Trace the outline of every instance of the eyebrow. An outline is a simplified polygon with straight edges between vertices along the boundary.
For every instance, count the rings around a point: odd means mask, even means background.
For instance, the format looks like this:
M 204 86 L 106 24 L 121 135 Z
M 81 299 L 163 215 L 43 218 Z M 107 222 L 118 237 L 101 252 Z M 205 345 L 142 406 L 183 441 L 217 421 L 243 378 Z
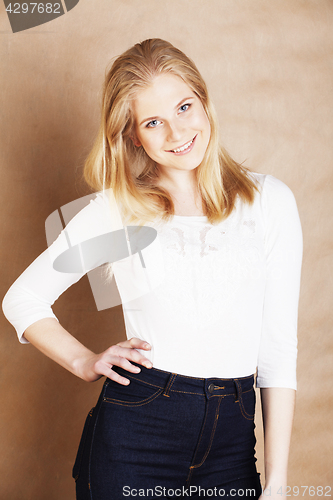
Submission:
M 152 117 L 146 118 L 140 122 L 139 126 L 141 126 L 143 123 L 148 122 L 154 120 L 158 118 L 158 116 L 154 116 Z M 182 103 L 190 99 L 194 99 L 194 96 L 190 96 L 192 97 L 187 97 L 183 99 L 176 105 L 174 109 L 176 109 L 182 105 Z

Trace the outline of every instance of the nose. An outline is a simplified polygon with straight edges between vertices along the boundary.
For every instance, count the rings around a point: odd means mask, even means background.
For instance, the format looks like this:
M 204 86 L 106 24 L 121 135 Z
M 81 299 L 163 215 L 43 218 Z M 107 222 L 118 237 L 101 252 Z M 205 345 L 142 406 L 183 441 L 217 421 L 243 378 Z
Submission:
M 179 123 L 173 122 L 169 122 L 168 127 L 168 131 L 167 138 L 170 143 L 175 142 L 179 143 L 178 142 L 184 137 L 183 128 Z

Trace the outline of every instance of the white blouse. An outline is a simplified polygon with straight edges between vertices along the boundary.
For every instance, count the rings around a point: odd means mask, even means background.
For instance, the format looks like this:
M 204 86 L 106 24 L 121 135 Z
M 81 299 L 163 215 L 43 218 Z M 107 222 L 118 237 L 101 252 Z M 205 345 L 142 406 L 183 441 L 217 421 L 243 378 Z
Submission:
M 56 258 L 71 247 L 123 228 L 121 219 L 111 211 L 108 196 L 100 193 L 72 219 L 56 240 L 23 273 L 10 288 L 2 302 L 5 315 L 15 328 L 22 343 L 28 343 L 23 335 L 26 328 L 38 320 L 48 317 L 56 318 L 51 307 L 59 295 L 88 272 L 97 307 L 100 310 L 122 302 L 127 338 L 137 337 L 151 343 L 152 351 L 144 351 L 144 355 L 151 360 L 155 368 L 194 377 L 239 378 L 257 372 L 256 387 L 277 387 L 296 388 L 297 321 L 302 251 L 302 232 L 294 195 L 284 183 L 270 175 L 252 174 L 260 187 L 252 206 L 237 199 L 235 209 L 227 219 L 216 225 L 211 225 L 205 216 L 174 216 L 170 222 L 155 222 L 149 225 L 157 231 L 157 237 L 141 251 L 124 258 L 121 254 L 111 267 L 120 297 L 118 302 L 114 290 L 99 267 L 95 270 L 83 269 L 79 272 L 61 272 L 53 267 Z

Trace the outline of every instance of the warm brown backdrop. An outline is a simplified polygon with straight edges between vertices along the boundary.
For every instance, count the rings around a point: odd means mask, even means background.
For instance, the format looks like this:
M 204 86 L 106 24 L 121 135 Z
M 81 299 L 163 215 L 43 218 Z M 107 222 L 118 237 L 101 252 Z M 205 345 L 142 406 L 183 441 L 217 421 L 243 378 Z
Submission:
M 1 115 L 1 299 L 12 282 L 45 247 L 44 221 L 51 212 L 86 193 L 79 181 L 84 158 L 90 147 L 98 124 L 100 90 L 105 68 L 111 58 L 138 41 L 151 37 L 160 37 L 169 40 L 194 59 L 208 84 L 219 115 L 223 142 L 234 157 L 256 171 L 273 174 L 290 186 L 296 196 L 304 232 L 304 258 L 299 325 L 299 386 L 290 461 L 289 485 L 332 486 L 332 308 L 332 271 L 330 259 L 332 252 L 332 128 L 333 1 L 327 0 L 83 0 L 71 11 L 53 22 L 12 35 L 3 3 L 0 7 Z M 101 383 L 88 384 L 76 378 L 29 346 L 20 346 L 10 324 L 1 316 L 1 463 L 0 500 L 73 500 L 75 496 L 70 474 L 85 416 L 95 402 Z M 92 349 L 101 350 L 125 336 L 120 307 L 98 313 L 86 277 L 60 297 L 54 308 L 64 326 Z M 262 433 L 258 416 L 258 444 L 259 468 L 262 472 Z

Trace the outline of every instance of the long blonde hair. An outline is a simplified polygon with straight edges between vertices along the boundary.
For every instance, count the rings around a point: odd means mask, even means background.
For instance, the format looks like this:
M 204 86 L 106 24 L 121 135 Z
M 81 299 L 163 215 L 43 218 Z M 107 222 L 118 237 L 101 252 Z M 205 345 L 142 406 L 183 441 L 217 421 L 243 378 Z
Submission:
M 131 105 L 138 92 L 150 86 L 154 78 L 163 73 L 170 73 L 181 78 L 200 99 L 209 120 L 211 128 L 211 135 L 204 158 L 196 170 L 197 188 L 202 198 L 205 215 L 211 223 L 217 223 L 228 217 L 234 208 L 237 195 L 245 202 L 252 203 L 257 186 L 249 176 L 247 169 L 233 160 L 219 142 L 217 118 L 204 81 L 195 65 L 185 54 L 168 42 L 155 37 L 136 44 L 117 58 L 106 76 L 103 93 L 101 125 L 93 147 L 85 163 L 84 176 L 88 184 L 96 191 L 112 188 L 116 201 L 120 203 L 125 218 L 130 222 L 143 223 L 151 221 L 158 216 L 166 220 L 174 214 L 174 206 L 170 193 L 156 185 L 158 169 L 155 163 L 145 152 L 142 147 L 135 147 L 131 138 L 135 125 Z

